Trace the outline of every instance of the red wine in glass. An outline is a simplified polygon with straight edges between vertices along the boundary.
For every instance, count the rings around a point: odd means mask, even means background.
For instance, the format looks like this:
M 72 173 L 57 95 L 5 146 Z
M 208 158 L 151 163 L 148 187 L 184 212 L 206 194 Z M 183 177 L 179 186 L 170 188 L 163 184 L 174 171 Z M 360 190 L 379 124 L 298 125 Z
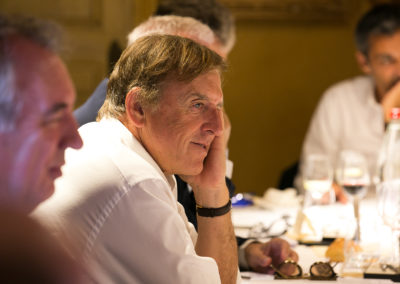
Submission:
M 358 195 L 362 195 L 364 194 L 364 190 L 366 186 L 365 184 L 343 184 L 342 186 L 350 195 L 354 196 Z

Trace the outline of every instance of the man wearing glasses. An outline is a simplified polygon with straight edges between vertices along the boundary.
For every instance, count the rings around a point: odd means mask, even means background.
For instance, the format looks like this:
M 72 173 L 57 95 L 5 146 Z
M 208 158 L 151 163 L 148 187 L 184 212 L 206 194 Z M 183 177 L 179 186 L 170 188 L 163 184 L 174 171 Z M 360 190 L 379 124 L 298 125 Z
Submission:
M 393 107 L 400 107 L 400 4 L 382 4 L 374 7 L 359 20 L 355 32 L 355 41 L 357 49 L 356 58 L 361 69 L 366 75 L 353 78 L 339 83 L 331 87 L 324 93 L 312 118 L 303 146 L 299 173 L 296 179 L 296 186 L 301 189 L 300 177 L 303 170 L 305 158 L 311 154 L 323 154 L 328 156 L 332 165 L 336 167 L 339 154 L 342 150 L 353 150 L 359 152 L 367 159 L 369 171 L 373 176 L 376 172 L 377 155 L 381 145 L 385 129 L 385 124 L 390 120 L 390 112 Z M 341 188 L 335 185 L 336 197 L 343 202 L 346 198 Z

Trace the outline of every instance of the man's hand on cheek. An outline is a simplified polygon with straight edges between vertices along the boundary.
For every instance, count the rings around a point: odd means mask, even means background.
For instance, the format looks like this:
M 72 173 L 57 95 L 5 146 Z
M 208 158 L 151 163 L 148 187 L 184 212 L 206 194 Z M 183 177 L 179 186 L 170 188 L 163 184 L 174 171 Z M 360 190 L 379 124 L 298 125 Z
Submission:
M 225 182 L 225 169 L 226 163 L 224 141 L 224 136 L 216 136 L 210 146 L 208 154 L 204 161 L 203 170 L 198 175 L 192 176 L 180 176 L 192 186 L 197 204 L 205 206 L 215 207 L 219 207 L 221 204 L 213 205 L 213 200 L 223 200 L 224 204 L 225 204 L 229 197 Z
M 193 188 L 199 187 L 202 188 L 208 188 L 217 187 L 225 183 L 225 164 L 226 166 L 225 157 L 225 152 L 223 144 L 223 137 L 215 137 L 211 144 L 207 155 L 204 160 L 203 167 L 202 171 L 197 175 L 191 176 L 185 175 L 181 175 L 182 179 L 189 183 Z

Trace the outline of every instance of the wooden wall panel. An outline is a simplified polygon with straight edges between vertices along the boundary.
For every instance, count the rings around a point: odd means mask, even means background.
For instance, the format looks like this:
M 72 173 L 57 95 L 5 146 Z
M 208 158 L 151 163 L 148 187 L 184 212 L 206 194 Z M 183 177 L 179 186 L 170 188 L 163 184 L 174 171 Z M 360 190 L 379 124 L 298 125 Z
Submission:
M 43 18 L 55 20 L 62 26 L 65 32 L 65 51 L 62 56 L 66 63 L 76 87 L 77 93 L 77 101 L 76 106 L 82 104 L 93 91 L 100 81 L 107 75 L 108 67 L 108 54 L 111 42 L 116 41 L 123 49 L 126 44 L 125 36 L 133 28 L 137 11 L 135 11 L 135 0 L 23 0 L 2 0 L 0 3 L 0 11 L 7 13 L 12 13 L 25 14 Z

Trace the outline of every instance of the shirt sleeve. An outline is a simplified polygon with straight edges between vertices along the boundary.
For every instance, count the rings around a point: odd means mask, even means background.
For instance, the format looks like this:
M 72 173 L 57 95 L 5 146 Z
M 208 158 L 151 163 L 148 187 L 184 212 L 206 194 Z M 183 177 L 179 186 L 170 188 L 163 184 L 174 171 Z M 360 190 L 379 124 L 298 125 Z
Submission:
M 254 239 L 242 239 L 245 241 L 241 243 L 238 248 L 238 255 L 239 265 L 240 269 L 245 270 L 250 270 L 250 268 L 248 265 L 245 255 L 245 250 L 249 244 L 256 242 L 260 242 Z

